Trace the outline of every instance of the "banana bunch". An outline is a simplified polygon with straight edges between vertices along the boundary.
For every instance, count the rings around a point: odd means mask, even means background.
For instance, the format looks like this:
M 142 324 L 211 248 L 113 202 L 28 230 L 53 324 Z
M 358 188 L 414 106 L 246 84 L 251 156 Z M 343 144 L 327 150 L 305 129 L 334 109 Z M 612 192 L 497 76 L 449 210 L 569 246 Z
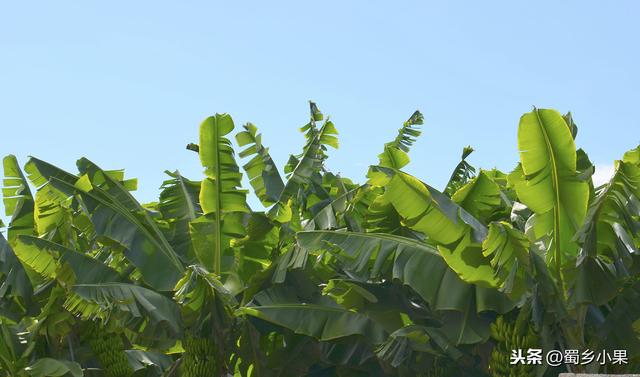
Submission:
M 95 325 L 90 328 L 88 336 L 88 341 L 90 347 L 103 369 L 106 377 L 128 377 L 133 374 L 133 370 L 128 361 L 125 351 L 124 343 L 120 335 L 115 333 L 110 333 Z
M 212 376 L 215 371 L 215 352 L 213 342 L 208 338 L 196 338 L 188 335 L 183 342 L 183 347 L 185 351 L 183 354 L 183 360 L 181 366 L 182 370 L 181 377 L 205 377 Z
M 523 356 L 526 356 L 528 349 L 532 349 L 539 348 L 539 341 L 538 337 L 531 326 L 521 320 L 520 315 L 517 321 L 513 322 L 507 321 L 503 316 L 499 316 L 495 322 L 490 325 L 490 333 L 496 344 L 491 354 L 489 361 L 489 369 L 493 377 L 531 377 L 535 376 L 535 365 L 526 365 L 520 364 L 510 365 L 512 350 L 522 350 Z

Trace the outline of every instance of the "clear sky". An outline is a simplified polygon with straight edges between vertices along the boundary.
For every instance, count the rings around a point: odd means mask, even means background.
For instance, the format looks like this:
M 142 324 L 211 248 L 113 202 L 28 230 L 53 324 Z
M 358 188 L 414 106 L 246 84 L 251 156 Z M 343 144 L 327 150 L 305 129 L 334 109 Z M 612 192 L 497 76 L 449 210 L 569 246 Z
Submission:
M 155 200 L 166 169 L 178 169 L 189 178 L 200 179 L 202 170 L 195 154 L 184 149 L 187 143 L 197 141 L 199 121 L 216 112 L 229 112 L 238 126 L 249 120 L 258 126 L 276 161 L 282 166 L 290 153 L 299 153 L 304 139 L 297 129 L 308 120 L 307 100 L 312 99 L 333 119 L 340 133 L 341 149 L 332 152 L 328 164 L 333 170 L 362 181 L 368 164 L 374 163 L 384 143 L 394 138 L 398 127 L 417 108 L 425 114 L 424 134 L 411 152 L 412 162 L 407 170 L 440 189 L 459 160 L 462 148 L 470 143 L 476 150 L 469 160 L 477 166 L 510 170 L 517 164 L 516 132 L 519 116 L 534 105 L 572 112 L 580 128 L 578 143 L 604 171 L 627 150 L 640 143 L 639 99 L 640 77 L 640 1 L 324 1 L 320 2 L 294 1 L 57 1 L 5 1 L 0 4 L 0 154 L 16 154 L 22 164 L 30 154 L 74 171 L 77 158 L 85 156 L 107 169 L 126 168 L 127 175 L 140 178 L 140 201 Z

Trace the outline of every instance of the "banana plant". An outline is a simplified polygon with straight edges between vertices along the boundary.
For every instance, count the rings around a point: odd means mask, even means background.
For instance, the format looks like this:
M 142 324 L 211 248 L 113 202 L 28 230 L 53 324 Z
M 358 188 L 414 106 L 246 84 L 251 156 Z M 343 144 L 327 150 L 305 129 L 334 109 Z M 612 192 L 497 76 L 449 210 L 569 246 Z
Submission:
M 532 308 L 538 315 L 534 318 L 538 331 L 546 333 L 545 346 L 582 349 L 599 344 L 594 335 L 585 333 L 585 326 L 603 327 L 602 321 L 587 323 L 587 311 L 615 303 L 617 293 L 633 278 L 633 259 L 637 252 L 637 164 L 634 152 L 627 152 L 625 160 L 616 162 L 616 172 L 610 182 L 594 191 L 590 179 L 593 169 L 584 152 L 576 149 L 574 139 L 577 128 L 570 115 L 563 116 L 553 110 L 535 109 L 521 118 L 518 135 L 521 162 L 508 177 L 501 173 L 483 171 L 456 190 L 445 195 L 405 173 L 385 167 L 373 167 L 370 176 L 370 184 L 385 188 L 385 194 L 405 225 L 426 235 L 425 241 L 437 247 L 447 264 L 465 281 L 499 289 L 520 303 L 519 308 Z
M 161 362 L 166 363 L 166 356 L 147 354 L 141 351 L 125 354 L 124 344 L 120 342 L 119 364 L 113 364 L 113 356 L 102 358 L 100 349 L 109 350 L 114 347 L 93 346 L 93 338 L 82 335 L 90 323 L 97 322 L 110 327 L 109 336 L 103 337 L 110 344 L 126 335 L 140 344 L 147 342 L 160 343 L 172 338 L 177 338 L 182 330 L 176 304 L 162 294 L 139 284 L 154 280 L 144 273 L 125 257 L 124 243 L 117 242 L 132 238 L 121 237 L 125 228 L 115 229 L 112 224 L 99 224 L 90 200 L 89 191 L 110 209 L 123 217 L 149 219 L 141 213 L 133 214 L 141 208 L 124 188 L 133 188 L 132 181 L 123 180 L 122 171 L 103 171 L 86 159 L 77 163 L 84 174 L 80 177 L 66 172 L 33 157 L 26 166 L 29 177 L 36 188 L 35 201 L 30 213 L 20 212 L 25 216 L 31 216 L 32 228 L 13 235 L 8 244 L 2 237 L 2 270 L 7 273 L 5 297 L 13 300 L 3 300 L 3 308 L 7 304 L 21 305 L 26 314 L 17 324 L 23 325 L 31 346 L 26 366 L 16 369 L 17 374 L 40 376 L 71 374 L 77 376 L 89 369 L 99 369 L 93 358 L 82 356 L 83 370 L 74 359 L 83 354 L 83 342 L 91 344 L 107 375 L 123 377 Z M 14 163 L 4 172 L 12 177 L 18 176 L 25 187 L 29 187 L 24 175 Z M 17 321 L 3 311 L 0 323 L 9 325 Z M 140 232 L 153 232 L 158 228 L 150 227 L 127 232 L 131 235 Z M 155 360 L 143 365 L 138 361 L 141 357 Z M 24 196 L 18 200 L 32 200 Z
M 306 144 L 280 171 L 254 124 L 246 123 L 238 133 L 229 114 L 216 114 L 201 122 L 198 143 L 187 146 L 197 153 L 205 175 L 199 181 L 169 170 L 157 202 L 142 204 L 135 199 L 136 179 L 126 179 L 122 170 L 105 170 L 84 157 L 77 161 L 78 173 L 70 173 L 32 156 L 22 170 L 14 156 L 4 158 L 4 201 L 8 216 L 7 239 L 0 236 L 0 326 L 3 332 L 0 361 L 10 376 L 69 375 L 228 376 L 338 375 L 342 376 L 475 375 L 504 375 L 506 353 L 512 345 L 584 349 L 627 348 L 634 363 L 640 356 L 640 342 L 635 332 L 640 314 L 637 285 L 640 205 L 640 147 L 624 154 L 609 182 L 596 188 L 591 178 L 595 170 L 584 151 L 576 148 L 577 127 L 570 114 L 564 116 L 552 110 L 536 109 L 522 116 L 517 135 L 521 161 L 511 173 L 474 168 L 467 160 L 473 149 L 466 147 L 443 192 L 404 171 L 424 118 L 416 110 L 386 145 L 361 185 L 330 171 L 325 164 L 329 147 L 338 148 L 336 125 L 311 102 L 309 121 L 301 128 Z M 249 208 L 242 182 L 241 167 L 263 208 Z M 522 368 L 524 375 L 552 373 L 542 368 Z M 598 372 L 596 364 L 575 371 Z M 236 163 L 233 137 L 241 148 Z M 117 355 L 96 350 L 121 349 Z

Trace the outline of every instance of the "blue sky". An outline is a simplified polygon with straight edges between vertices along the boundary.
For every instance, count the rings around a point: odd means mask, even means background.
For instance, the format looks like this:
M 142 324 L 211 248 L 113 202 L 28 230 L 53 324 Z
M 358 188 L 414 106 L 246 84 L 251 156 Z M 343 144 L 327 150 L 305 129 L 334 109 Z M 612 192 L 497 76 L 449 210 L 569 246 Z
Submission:
M 202 175 L 196 155 L 184 149 L 187 143 L 196 141 L 199 121 L 216 112 L 229 112 L 238 126 L 250 120 L 263 132 L 263 140 L 281 167 L 290 153 L 299 153 L 304 138 L 296 129 L 307 121 L 309 98 L 317 102 L 324 113 L 330 115 L 340 132 L 341 149 L 332 152 L 328 164 L 333 170 L 361 181 L 369 164 L 374 163 L 384 143 L 395 137 L 397 128 L 417 108 L 425 113 L 424 133 L 412 151 L 409 172 L 442 189 L 464 146 L 471 144 L 476 150 L 469 160 L 477 166 L 510 170 L 517 164 L 516 132 L 519 116 L 534 105 L 572 111 L 580 129 L 577 142 L 604 171 L 627 150 L 640 143 L 638 114 L 640 3 L 636 1 L 494 1 L 476 2 L 386 1 L 260 2 L 136 1 L 61 1 L 49 2 L 3 2 L 0 8 L 0 154 L 15 153 L 23 164 L 31 154 L 73 171 L 76 158 L 85 156 L 107 169 L 126 168 L 127 175 L 140 178 L 140 201 L 155 200 L 166 169 L 177 169 L 194 180 Z

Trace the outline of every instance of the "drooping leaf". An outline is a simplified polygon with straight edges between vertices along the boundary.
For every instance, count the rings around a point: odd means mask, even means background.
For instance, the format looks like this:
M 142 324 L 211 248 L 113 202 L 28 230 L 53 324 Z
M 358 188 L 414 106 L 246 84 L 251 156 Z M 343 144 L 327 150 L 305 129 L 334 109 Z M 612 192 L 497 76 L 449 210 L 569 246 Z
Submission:
M 622 161 L 616 161 L 614 174 L 609 182 L 599 188 L 596 193 L 596 197 L 589 209 L 584 222 L 574 238 L 583 245 L 584 253 L 592 256 L 601 255 L 613 260 L 621 259 L 629 262 L 630 254 L 635 253 L 636 249 L 632 242 L 625 241 L 635 237 L 640 231 L 640 223 L 634 216 L 640 215 L 640 208 L 637 204 L 640 199 L 640 166 Z M 623 232 L 627 235 L 619 234 Z
M 624 161 L 616 161 L 614 174 L 610 181 L 597 189 L 595 198 L 591 204 L 583 224 L 575 236 L 581 247 L 580 257 L 577 268 L 577 278 L 572 294 L 572 302 L 603 304 L 612 299 L 618 292 L 619 283 L 625 280 L 629 277 L 634 255 L 638 254 L 638 248 L 633 240 L 638 234 L 640 230 L 640 221 L 636 220 L 640 212 L 640 207 L 637 203 L 640 198 L 640 167 Z
M 66 309 L 86 319 L 101 318 L 106 319 L 110 315 L 114 315 L 124 322 L 128 328 L 150 338 L 160 339 L 164 337 L 175 338 L 182 334 L 182 322 L 179 308 L 174 301 L 152 290 L 140 286 L 124 283 L 108 282 L 110 283 L 86 284 L 75 284 L 72 289 L 74 294 L 67 299 L 64 305 Z
M 25 242 L 25 235 L 18 238 L 15 251 L 16 255 L 21 262 L 46 279 L 55 279 L 58 266 L 55 256 L 50 253 L 44 252 L 39 248 Z M 26 238 L 26 240 L 31 240 L 31 238 Z M 35 240 L 39 240 L 36 237 Z
M 487 229 L 471 215 L 446 196 L 415 178 L 405 173 L 388 169 L 374 167 L 373 170 L 378 170 L 385 178 L 377 177 L 382 181 L 369 183 L 385 186 L 385 199 L 390 202 L 408 227 L 426 235 L 430 241 L 436 244 L 440 253 L 450 267 L 465 281 L 495 287 L 497 283 L 488 259 L 483 256 L 480 245 L 486 236 Z
M 125 186 L 122 171 L 105 171 L 84 157 L 77 161 L 78 169 L 84 174 L 79 178 L 63 171 L 50 164 L 33 158 L 29 161 L 27 170 L 35 184 L 42 188 L 45 185 L 50 186 L 56 191 L 68 197 L 75 196 L 82 198 L 82 208 L 86 211 L 95 232 L 98 236 L 105 237 L 120 244 L 125 247 L 125 255 L 140 271 L 146 282 L 160 290 L 170 290 L 181 274 L 182 266 L 175 252 L 145 208 L 131 195 Z
M 361 314 L 346 310 L 340 307 L 327 298 L 320 303 L 307 303 L 289 302 L 272 290 L 265 290 L 253 297 L 253 305 L 239 308 L 237 312 L 243 315 L 249 315 L 291 330 L 298 334 L 310 336 L 322 341 L 326 341 L 354 335 L 359 335 L 367 338 L 374 343 L 381 343 L 385 336 L 384 330 L 367 317 Z
M 460 358 L 462 354 L 446 337 L 442 330 L 419 325 L 408 325 L 392 333 L 386 341 L 375 351 L 378 357 L 386 361 L 396 368 L 404 364 L 409 364 L 414 356 L 414 354 L 423 353 L 440 356 L 448 356 L 455 360 Z
M 383 233 L 397 235 L 415 239 L 424 239 L 424 235 L 419 232 L 413 230 L 404 223 L 403 219 L 385 195 L 378 195 L 369 206 L 365 216 L 365 227 L 367 232 L 376 233 Z
M 133 196 L 128 190 L 126 180 L 124 180 L 124 170 L 104 170 L 88 159 L 83 157 L 76 162 L 79 171 L 83 179 L 88 179 L 89 183 L 83 182 L 82 184 L 92 188 L 98 188 L 107 195 L 113 203 L 131 211 L 136 211 L 146 216 L 144 208 Z M 149 219 L 145 219 L 146 226 L 153 232 L 160 234 L 159 230 L 155 229 L 155 223 Z
M 15 311 L 13 309 L 24 308 L 26 304 L 30 299 L 33 293 L 32 285 L 26 272 L 23 266 L 19 261 L 10 245 L 0 232 L 0 313 L 4 312 L 5 316 L 10 315 L 7 313 Z M 17 308 L 12 304 L 17 303 Z M 18 310 L 22 313 L 22 309 Z
M 386 278 L 395 279 L 412 288 L 434 310 L 448 313 L 445 317 L 456 318 L 447 329 L 451 339 L 458 344 L 476 343 L 488 337 L 488 328 L 478 314 L 487 311 L 504 312 L 509 310 L 513 305 L 505 296 L 494 289 L 485 288 L 463 282 L 447 264 L 438 251 L 432 246 L 407 238 L 383 234 L 359 233 L 331 231 L 298 232 L 297 237 L 299 245 L 310 252 L 321 249 L 326 249 L 328 244 L 342 252 L 337 255 L 338 263 L 353 276 L 357 276 L 364 281 Z
M 460 188 L 452 195 L 451 199 L 483 223 L 496 211 L 497 211 L 502 203 L 501 192 L 499 185 L 491 179 L 485 171 L 481 170 L 478 175 Z
M 29 179 L 36 188 L 39 188 L 44 185 L 47 184 L 50 179 L 55 178 L 68 184 L 73 185 L 77 182 L 78 176 L 67 172 L 49 163 L 34 157 L 31 157 L 25 165 L 25 170 L 27 173 Z
M 55 178 L 51 178 L 51 183 L 55 188 L 69 195 L 78 195 L 82 200 L 84 206 L 97 234 L 110 239 L 125 247 L 125 257 L 138 268 L 145 282 L 157 289 L 167 291 L 171 291 L 182 274 L 183 268 L 175 252 L 157 229 L 151 229 L 147 227 L 149 219 L 147 214 L 129 210 L 123 206 L 107 193 L 96 187 L 90 186 L 89 192 L 77 188 Z
M 35 377 L 58 377 L 66 375 L 70 375 L 74 377 L 81 377 L 84 375 L 80 364 L 71 361 L 48 358 L 41 358 L 25 369 L 30 376 Z
M 144 369 L 152 369 L 155 376 L 156 375 L 160 375 L 172 365 L 173 361 L 170 355 L 163 354 L 158 352 L 138 350 L 138 349 L 125 350 L 130 365 L 135 372 Z
M 20 236 L 17 241 L 16 249 L 21 260 L 26 264 L 45 277 L 53 279 L 66 279 L 70 276 L 62 276 L 58 274 L 66 263 L 73 274 L 72 283 L 79 283 L 83 284 L 122 281 L 126 279 L 120 276 L 117 271 L 109 267 L 100 261 L 88 255 L 67 248 L 63 246 L 44 239 L 38 238 L 31 236 Z
M 530 273 L 529 260 L 529 241 L 523 233 L 514 228 L 508 222 L 494 222 L 489 225 L 488 237 L 483 241 L 482 247 L 484 255 L 489 258 L 499 285 L 505 293 L 506 293 L 515 301 L 523 294 L 526 288 L 526 276 Z

